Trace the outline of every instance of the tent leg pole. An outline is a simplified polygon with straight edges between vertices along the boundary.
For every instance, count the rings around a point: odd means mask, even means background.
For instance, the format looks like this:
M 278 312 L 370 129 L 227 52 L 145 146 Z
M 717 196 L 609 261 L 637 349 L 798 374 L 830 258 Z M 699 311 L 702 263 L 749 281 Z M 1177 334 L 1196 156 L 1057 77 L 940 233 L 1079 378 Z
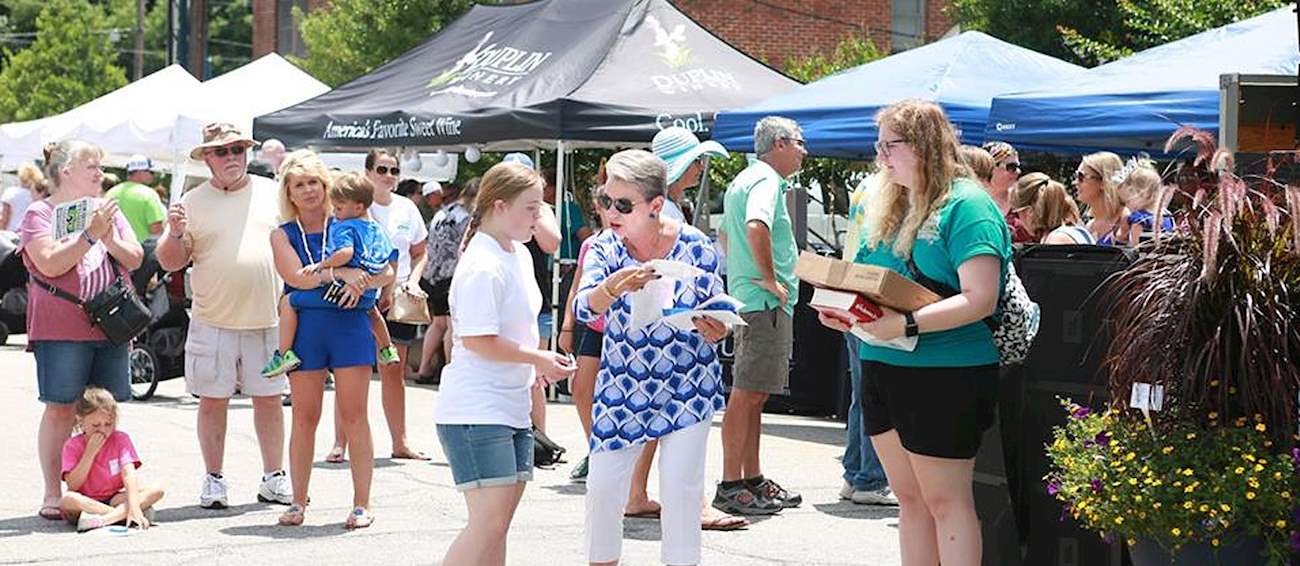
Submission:
M 558 352 L 558 338 L 561 325 L 560 315 L 562 304 L 560 292 L 561 282 L 561 273 L 563 269 L 562 258 L 562 251 L 568 242 L 563 241 L 566 236 L 565 216 L 566 190 L 565 184 L 566 174 L 566 149 L 563 140 L 557 140 L 556 153 L 556 166 L 555 171 L 557 224 L 561 235 L 561 242 L 555 253 L 554 266 L 552 273 L 552 330 L 551 349 Z M 553 387 L 548 387 L 548 397 L 557 398 L 557 390 Z

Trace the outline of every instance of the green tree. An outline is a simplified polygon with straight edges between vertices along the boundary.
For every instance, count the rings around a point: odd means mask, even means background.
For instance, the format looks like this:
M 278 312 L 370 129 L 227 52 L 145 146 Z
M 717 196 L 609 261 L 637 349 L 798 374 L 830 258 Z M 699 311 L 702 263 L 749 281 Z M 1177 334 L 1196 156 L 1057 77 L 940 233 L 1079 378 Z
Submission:
M 1091 66 L 1277 8 L 1285 3 L 1281 0 L 1108 0 L 1100 2 L 1093 0 L 951 0 L 949 15 L 965 29 L 981 30 L 1006 41 L 1078 64 Z
M 1079 59 L 1088 63 L 1102 63 L 1124 57 L 1138 51 L 1168 43 L 1198 33 L 1279 8 L 1287 3 L 1282 0 L 1219 0 L 1212 2 L 1189 0 L 1117 0 L 1117 6 L 1122 17 L 1120 33 L 1105 33 L 1089 36 L 1070 26 L 1065 25 L 1057 26 L 1063 42 Z
M 0 122 L 35 119 L 64 111 L 125 85 L 127 81 L 124 69 L 116 64 L 117 54 L 108 34 L 86 31 L 105 29 L 106 19 L 103 10 L 84 0 L 49 0 L 36 19 L 36 40 L 31 46 L 16 54 L 5 53 L 9 61 L 0 74 Z
M 474 0 L 335 0 L 330 8 L 304 14 L 295 6 L 293 16 L 300 25 L 300 32 L 310 54 L 304 59 L 294 60 L 309 73 L 329 85 L 338 86 L 366 73 L 393 59 L 422 42 L 474 5 Z

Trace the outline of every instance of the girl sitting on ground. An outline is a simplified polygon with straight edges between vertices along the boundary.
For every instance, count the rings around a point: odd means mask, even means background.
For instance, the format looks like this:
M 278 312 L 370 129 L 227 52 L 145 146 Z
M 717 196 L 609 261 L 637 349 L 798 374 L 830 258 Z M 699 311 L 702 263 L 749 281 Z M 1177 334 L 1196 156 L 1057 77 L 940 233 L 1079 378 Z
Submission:
M 152 507 L 165 495 L 162 489 L 142 486 L 135 471 L 142 463 L 128 435 L 117 429 L 117 405 L 112 395 L 103 388 L 92 386 L 86 388 L 75 408 L 77 434 L 67 440 L 62 449 L 62 474 L 68 488 L 60 503 L 64 518 L 82 532 L 125 521 L 127 526 L 135 525 L 146 530 L 152 523 Z

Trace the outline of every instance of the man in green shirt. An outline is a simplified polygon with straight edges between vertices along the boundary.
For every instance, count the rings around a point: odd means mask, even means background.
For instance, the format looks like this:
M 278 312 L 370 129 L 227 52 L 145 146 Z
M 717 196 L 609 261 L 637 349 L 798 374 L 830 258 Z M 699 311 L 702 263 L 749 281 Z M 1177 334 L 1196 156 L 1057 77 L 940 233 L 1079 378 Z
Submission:
M 771 514 L 801 504 L 801 496 L 762 476 L 759 454 L 762 409 L 770 394 L 786 390 L 793 341 L 792 328 L 793 307 L 798 297 L 798 282 L 793 272 L 798 252 L 786 203 L 787 179 L 799 170 L 807 153 L 800 127 L 793 120 L 769 115 L 758 122 L 755 128 L 754 147 L 759 159 L 735 177 L 725 193 L 722 232 L 727 264 L 728 293 L 746 304 L 739 312 L 749 325 L 737 330 L 732 388 L 722 426 L 724 472 L 712 506 L 731 514 Z
M 166 217 L 166 212 L 156 191 L 148 185 L 154 182 L 153 167 L 151 160 L 143 155 L 133 155 L 126 165 L 128 180 L 113 187 L 105 194 L 105 198 L 115 199 L 121 211 L 128 221 L 138 242 L 143 242 L 151 236 L 161 234 L 163 222 Z

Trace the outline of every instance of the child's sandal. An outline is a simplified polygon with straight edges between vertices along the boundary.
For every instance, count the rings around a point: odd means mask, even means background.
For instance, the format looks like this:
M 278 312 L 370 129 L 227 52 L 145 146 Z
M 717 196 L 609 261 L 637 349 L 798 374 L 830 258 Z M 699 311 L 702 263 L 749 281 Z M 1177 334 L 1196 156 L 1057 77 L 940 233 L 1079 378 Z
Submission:
M 371 525 L 374 521 L 374 517 L 369 510 L 363 507 L 356 507 L 349 515 L 345 522 L 345 528 L 351 530 L 365 528 Z
M 278 520 L 278 524 L 282 526 L 298 526 L 302 525 L 305 519 L 305 507 L 294 503 L 285 512 L 281 514 Z

